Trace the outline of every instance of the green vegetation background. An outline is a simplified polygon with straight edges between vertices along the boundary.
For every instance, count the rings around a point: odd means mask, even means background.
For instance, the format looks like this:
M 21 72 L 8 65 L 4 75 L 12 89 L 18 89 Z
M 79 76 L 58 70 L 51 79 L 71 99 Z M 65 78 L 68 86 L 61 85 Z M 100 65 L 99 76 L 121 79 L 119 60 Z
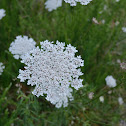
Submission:
M 63 3 L 62 7 L 61 7 L 56 10 L 49 12 L 45 9 L 44 0 L 0 0 L 0 9 L 2 8 L 6 10 L 6 15 L 0 22 L 0 62 L 3 62 L 6 68 L 3 73 L 0 77 L 0 126 L 62 126 L 103 126 L 107 125 L 112 126 L 118 126 L 120 121 L 126 119 L 126 104 L 119 106 L 118 101 L 119 96 L 123 97 L 125 103 L 126 101 L 126 71 L 121 69 L 119 63 L 116 63 L 118 59 L 125 62 L 126 60 L 126 33 L 122 32 L 121 28 L 126 25 L 126 0 L 120 0 L 120 2 L 115 2 L 115 0 L 94 0 L 89 4 L 87 6 L 83 6 L 79 4 L 75 7 L 70 7 L 69 4 Z M 68 107 L 58 109 L 47 101 L 42 97 L 37 98 L 30 93 L 34 89 L 30 86 L 27 86 L 26 83 L 22 83 L 16 78 L 18 74 L 19 69 L 23 68 L 23 64 L 20 63 L 20 60 L 15 60 L 12 55 L 8 50 L 10 43 L 19 35 L 26 35 L 33 38 L 39 46 L 39 42 L 47 39 L 51 41 L 55 41 L 58 40 L 67 44 L 71 43 L 74 46 L 79 50 L 78 55 L 81 55 L 85 62 L 85 66 L 81 69 L 84 73 L 83 80 L 84 87 L 77 91 L 74 90 L 73 94 L 74 98 L 74 101 L 70 102 Z M 108 75 L 112 75 L 117 81 L 117 87 L 113 89 L 108 88 L 105 83 L 105 77 Z M 89 92 L 94 92 L 94 97 L 91 101 L 88 97 Z M 99 96 L 103 95 L 105 99 L 104 103 L 99 102 Z M 99 24 L 96 24 L 91 21 L 94 16 L 99 22 Z M 22 89 L 17 93 L 18 89 L 16 86 L 17 83 L 21 85 Z M 115 24 L 116 20 L 121 23 L 117 26 Z M 107 92 L 112 89 L 112 93 L 110 96 Z M 107 10 L 104 10 L 104 5 L 107 5 Z M 100 23 L 104 18 L 105 24 Z M 103 11 L 103 14 L 99 14 L 100 11 Z

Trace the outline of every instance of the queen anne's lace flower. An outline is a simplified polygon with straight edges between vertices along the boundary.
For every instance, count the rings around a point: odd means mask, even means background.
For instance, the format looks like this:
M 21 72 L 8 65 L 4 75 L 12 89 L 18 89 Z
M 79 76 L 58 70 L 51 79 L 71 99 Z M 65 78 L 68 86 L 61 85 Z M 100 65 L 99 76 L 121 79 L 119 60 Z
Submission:
M 31 38 L 29 38 L 26 36 L 21 37 L 23 36 L 17 36 L 14 42 L 11 43 L 9 50 L 14 56 L 15 60 L 16 59 L 22 58 L 24 54 L 25 54 L 31 50 L 35 48 L 36 42 Z
M 2 75 L 3 70 L 5 67 L 1 61 L 0 63 L 0 75 Z
M 62 0 L 47 0 L 45 3 L 45 8 L 49 10 L 48 11 L 56 10 L 57 8 L 62 6 Z
M 106 83 L 109 87 L 116 87 L 117 83 L 116 85 L 116 80 L 112 77 L 114 76 L 109 75 L 111 76 L 107 76 L 105 79 Z
M 65 2 L 70 4 L 72 6 L 76 6 L 77 2 L 80 2 L 80 4 L 85 5 L 89 4 L 92 0 L 64 0 Z
M 57 109 L 63 105 L 65 108 L 68 104 L 68 99 L 73 100 L 72 94 L 72 90 L 71 86 L 77 90 L 81 87 L 83 87 L 82 82 L 83 80 L 78 77 L 84 74 L 81 71 L 80 67 L 84 65 L 84 61 L 82 60 L 80 56 L 75 57 L 75 53 L 77 52 L 76 48 L 70 45 L 70 44 L 65 47 L 65 43 L 64 43 L 57 41 L 55 45 L 54 43 L 47 40 L 43 42 L 41 42 L 41 49 L 37 47 L 28 53 L 24 56 L 21 62 L 25 64 L 26 64 L 25 70 L 19 70 L 19 74 L 18 78 L 19 78 L 21 82 L 23 82 L 28 79 L 27 84 L 32 86 L 35 85 L 35 89 L 32 93 L 38 97 L 47 94 L 47 95 L 46 99 L 51 102 L 51 103 L 56 105 Z
M 4 9 L 0 9 L 0 20 L 6 15 L 5 12 L 5 10 Z

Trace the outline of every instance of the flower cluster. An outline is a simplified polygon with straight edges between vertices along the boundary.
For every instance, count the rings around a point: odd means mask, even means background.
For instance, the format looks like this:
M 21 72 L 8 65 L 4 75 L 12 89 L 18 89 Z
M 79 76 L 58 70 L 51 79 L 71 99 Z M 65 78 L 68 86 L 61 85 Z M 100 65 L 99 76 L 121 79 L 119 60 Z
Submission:
M 5 10 L 4 9 L 0 9 L 0 20 L 6 15 L 5 12 Z
M 78 67 L 84 66 L 84 62 L 81 58 L 81 56 L 79 56 L 75 57 L 75 53 L 77 52 L 76 48 L 70 45 L 65 46 L 65 43 L 57 41 L 56 44 L 47 40 L 40 43 L 41 44 L 41 48 L 37 47 L 28 53 L 24 56 L 21 62 L 25 64 L 26 64 L 25 69 L 26 70 L 19 70 L 19 73 L 18 78 L 19 78 L 21 82 L 23 82 L 28 79 L 27 84 L 33 86 L 35 85 L 35 89 L 32 93 L 38 97 L 40 96 L 44 96 L 44 94 L 47 94 L 46 99 L 56 106 L 58 108 L 59 108 L 63 105 L 65 108 L 68 104 L 68 100 L 73 100 L 72 92 L 72 88 L 71 87 L 75 88 L 77 90 L 81 87 L 83 87 L 82 82 L 84 80 L 80 79 L 79 80 L 79 76 L 83 75 L 80 68 Z
M 47 0 L 45 3 L 45 8 L 49 10 L 48 11 L 56 10 L 57 8 L 62 6 L 62 0 Z M 86 5 L 92 1 L 93 0 L 64 0 L 65 2 L 70 4 L 72 6 L 76 6 L 77 4 L 77 2 L 79 2 L 83 5 Z
M 109 75 L 111 76 L 107 76 L 105 79 L 106 83 L 109 87 L 116 87 L 116 80 L 112 77 L 114 76 Z
M 70 4 L 72 6 L 76 6 L 78 1 L 79 2 L 81 3 L 79 4 L 85 5 L 89 4 L 92 0 L 64 0 L 65 2 Z
M 45 3 L 45 8 L 49 10 L 48 11 L 56 10 L 57 8 L 62 6 L 62 0 L 47 0 Z
M 24 54 L 35 48 L 36 42 L 31 38 L 29 38 L 26 36 L 21 37 L 23 36 L 17 36 L 14 42 L 11 43 L 9 50 L 14 56 L 15 60 L 16 59 L 22 58 Z
M 5 67 L 1 61 L 0 63 L 0 75 L 2 75 L 3 70 Z

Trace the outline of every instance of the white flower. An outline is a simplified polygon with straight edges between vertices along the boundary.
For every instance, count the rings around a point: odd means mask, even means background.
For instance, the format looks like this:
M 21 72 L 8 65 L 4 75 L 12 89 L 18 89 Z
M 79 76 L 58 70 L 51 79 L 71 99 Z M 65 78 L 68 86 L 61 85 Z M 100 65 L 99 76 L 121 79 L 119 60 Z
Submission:
M 103 104 L 104 100 L 104 96 L 100 96 L 99 98 L 100 102 L 102 102 Z
M 122 105 L 124 102 L 122 98 L 123 97 L 119 97 L 118 99 L 119 105 Z
M 104 5 L 103 10 L 99 11 L 99 14 L 101 14 L 105 11 L 106 11 L 108 7 L 106 6 L 108 5 Z
M 62 0 L 47 0 L 45 3 L 45 8 L 49 10 L 48 11 L 56 10 L 57 8 L 62 6 Z
M 106 11 L 108 7 L 106 6 L 108 5 L 104 5 L 104 6 L 103 10 Z
M 115 22 L 115 26 L 117 26 L 121 23 L 118 21 L 117 21 Z
M 126 63 L 122 62 L 121 64 L 120 62 L 120 66 L 122 69 L 126 69 Z
M 5 12 L 5 10 L 4 9 L 0 9 L 0 20 L 6 15 Z
M 0 75 L 2 75 L 3 70 L 5 67 L 1 61 L 0 63 Z
M 122 27 L 122 31 L 125 32 L 126 32 L 126 27 Z
M 31 50 L 35 48 L 35 46 L 36 42 L 31 38 L 28 38 L 28 36 L 22 36 L 24 37 L 20 36 L 17 36 L 14 42 L 11 43 L 9 50 L 14 56 L 15 60 L 16 59 L 22 58 L 24 54 L 25 54 Z
M 101 20 L 102 24 L 105 24 L 105 20 L 103 20 L 105 19 Z
M 121 61 L 120 59 L 119 59 L 117 59 L 117 63 L 119 63 L 120 65 Z
M 32 86 L 35 85 L 35 89 L 32 93 L 38 97 L 47 94 L 47 95 L 46 99 L 56 106 L 58 108 L 59 108 L 63 105 L 65 108 L 68 104 L 68 99 L 73 100 L 72 94 L 72 90 L 71 86 L 77 90 L 81 87 L 83 87 L 82 82 L 84 80 L 80 79 L 79 80 L 79 76 L 83 75 L 80 68 L 78 67 L 84 66 L 84 62 L 81 58 L 80 56 L 75 57 L 75 53 L 77 52 L 76 48 L 70 45 L 70 44 L 65 47 L 65 43 L 64 43 L 57 41 L 54 45 L 53 42 L 49 42 L 48 40 L 45 41 L 40 43 L 41 45 L 41 49 L 37 47 L 28 53 L 24 56 L 21 62 L 25 64 L 26 64 L 25 70 L 19 70 L 19 74 L 18 78 L 19 78 L 21 82 L 23 82 L 28 79 L 27 84 Z
M 102 14 L 103 12 L 104 11 L 99 11 L 99 14 Z
M 99 23 L 95 17 L 93 17 L 92 20 L 95 24 L 99 24 Z
M 105 79 L 106 83 L 108 86 L 114 88 L 112 87 L 116 87 L 117 83 L 116 85 L 116 80 L 112 77 L 114 76 L 109 75 L 111 76 L 107 76 Z
M 91 91 L 88 95 L 89 99 L 93 99 L 94 95 L 93 91 L 92 93 Z
M 108 91 L 108 94 L 111 94 L 112 92 L 112 90 Z
M 85 5 L 89 4 L 92 0 L 64 0 L 65 2 L 70 4 L 70 6 L 76 6 L 78 1 L 79 2 L 81 3 L 79 4 Z
M 116 0 L 116 2 L 119 2 L 121 0 Z

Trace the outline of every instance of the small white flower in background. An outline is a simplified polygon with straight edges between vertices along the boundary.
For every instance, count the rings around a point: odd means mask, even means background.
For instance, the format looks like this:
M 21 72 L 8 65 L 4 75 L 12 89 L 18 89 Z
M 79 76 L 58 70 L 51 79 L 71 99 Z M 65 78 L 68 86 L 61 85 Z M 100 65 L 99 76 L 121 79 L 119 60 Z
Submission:
M 47 0 L 45 3 L 45 8 L 49 10 L 48 11 L 56 10 L 57 8 L 62 6 L 62 0 Z
M 118 21 L 117 21 L 115 22 L 115 26 L 117 26 L 121 23 Z
M 86 111 L 86 108 L 84 107 L 81 109 L 84 111 Z
M 126 63 L 122 62 L 121 64 L 120 62 L 120 66 L 122 69 L 126 69 Z
M 91 91 L 88 95 L 89 99 L 93 99 L 94 95 L 93 91 L 92 93 Z
M 107 86 L 111 87 L 113 87 L 111 88 L 116 87 L 117 83 L 116 85 L 116 80 L 112 77 L 114 76 L 109 75 L 111 76 L 107 76 L 105 79 Z
M 119 63 L 120 65 L 121 61 L 120 59 L 119 59 L 117 59 L 117 63 Z
M 104 96 L 100 96 L 99 98 L 100 102 L 102 102 L 103 104 L 104 100 Z
M 99 24 L 99 23 L 95 17 L 93 17 L 92 20 L 95 24 Z
M 12 123 L 11 126 L 14 126 L 14 123 Z
M 70 4 L 70 6 L 76 6 L 78 1 L 79 2 L 81 3 L 79 4 L 85 5 L 89 4 L 92 0 L 64 0 L 65 2 Z
M 112 92 L 112 90 L 108 91 L 108 94 L 111 94 Z
M 75 120 L 71 120 L 71 124 L 70 122 L 69 126 L 73 126 L 75 122 L 73 121 Z
M 28 36 L 22 36 L 24 37 L 20 36 L 17 36 L 14 42 L 11 43 L 9 50 L 14 56 L 15 59 L 18 59 L 23 57 L 24 55 L 25 54 L 31 50 L 35 48 L 36 43 L 32 38 L 28 38 Z
M 124 104 L 123 98 L 121 97 L 119 97 L 118 100 L 119 105 L 120 105 Z
M 22 85 L 17 83 L 15 86 L 18 88 L 17 92 L 19 95 L 20 90 L 21 92 Z
M 1 61 L 0 64 L 0 74 L 1 76 L 4 68 L 5 70 L 5 67 Z
M 101 20 L 102 24 L 105 24 L 105 20 L 103 20 L 105 19 Z
M 21 82 L 23 82 L 28 79 L 27 84 L 33 86 L 35 85 L 35 90 L 31 93 L 38 97 L 40 96 L 44 96 L 44 94 L 47 94 L 46 99 L 56 106 L 58 108 L 59 108 L 63 105 L 65 108 L 68 104 L 68 100 L 73 100 L 72 91 L 74 91 L 70 87 L 70 86 L 76 89 L 77 90 L 81 87 L 83 87 L 82 82 L 84 80 L 80 79 L 79 80 L 79 76 L 83 75 L 80 68 L 82 66 L 84 66 L 84 62 L 81 58 L 81 56 L 79 56 L 75 57 L 75 53 L 77 52 L 76 48 L 70 45 L 70 44 L 65 47 L 65 43 L 57 41 L 56 44 L 47 40 L 40 43 L 41 44 L 41 48 L 37 47 L 28 53 L 23 57 L 21 62 L 25 64 L 26 64 L 25 70 L 19 70 L 19 74 L 18 77 L 19 78 Z
M 104 5 L 104 6 L 103 10 L 106 11 L 107 9 L 107 5 Z
M 125 120 L 121 120 L 119 124 L 119 126 L 126 126 L 126 121 Z
M 126 27 L 122 27 L 122 31 L 125 32 L 126 32 Z
M 116 0 L 116 2 L 119 2 L 121 0 Z
M 6 15 L 5 12 L 5 10 L 4 9 L 0 9 L 0 20 Z
M 99 14 L 102 14 L 103 12 L 104 11 L 99 11 Z
M 106 11 L 108 7 L 106 6 L 108 5 L 104 5 L 103 10 L 99 11 L 99 14 L 101 14 L 105 11 Z

